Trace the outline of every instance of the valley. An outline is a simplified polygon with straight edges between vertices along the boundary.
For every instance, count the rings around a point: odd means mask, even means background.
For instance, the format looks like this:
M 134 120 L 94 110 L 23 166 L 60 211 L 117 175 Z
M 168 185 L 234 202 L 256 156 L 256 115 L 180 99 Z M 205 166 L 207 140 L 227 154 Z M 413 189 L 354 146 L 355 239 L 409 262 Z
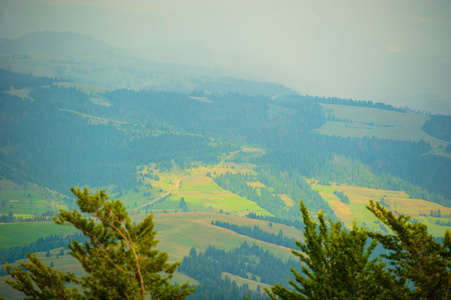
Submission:
M 366 207 L 372 199 L 398 215 L 411 215 L 411 222 L 426 224 L 430 234 L 439 239 L 451 226 L 451 155 L 448 123 L 451 117 L 425 114 L 387 104 L 300 95 L 280 85 L 228 77 L 207 76 L 190 67 L 143 61 L 82 36 L 66 33 L 67 42 L 58 50 L 31 47 L 21 56 L 0 51 L 0 256 L 0 295 L 19 300 L 20 295 L 3 282 L 5 262 L 15 265 L 25 257 L 7 262 L 10 253 L 28 250 L 38 239 L 71 237 L 76 231 L 73 227 L 56 225 L 51 221 L 60 211 L 77 209 L 70 187 L 87 187 L 92 194 L 103 189 L 113 199 L 120 199 L 134 223 L 139 224 L 148 214 L 153 214 L 159 249 L 168 253 L 170 262 L 184 262 L 171 282 L 189 282 L 201 291 L 224 288 L 238 293 L 248 290 L 263 298 L 263 289 L 278 280 L 285 284 L 290 275 L 289 267 L 279 272 L 294 259 L 290 247 L 283 246 L 281 241 L 304 239 L 300 200 L 306 205 L 313 218 L 322 210 L 325 216 L 351 229 L 353 222 L 371 232 L 390 233 Z M 68 254 L 67 246 L 37 252 L 45 264 L 54 266 L 56 270 L 73 272 L 78 276 L 85 274 L 79 263 Z M 196 258 L 221 264 L 222 270 L 196 270 Z M 64 33 L 35 33 L 58 41 Z M 70 48 L 74 39 L 82 39 L 86 49 Z M 275 264 L 258 269 L 259 261 L 265 259 Z M 214 225 L 214 221 L 226 223 L 237 230 Z M 11 45 L 25 43 L 26 38 L 10 41 Z M 225 260 L 234 253 L 241 253 L 235 260 Z M 206 284 L 208 277 L 214 278 L 214 287 Z

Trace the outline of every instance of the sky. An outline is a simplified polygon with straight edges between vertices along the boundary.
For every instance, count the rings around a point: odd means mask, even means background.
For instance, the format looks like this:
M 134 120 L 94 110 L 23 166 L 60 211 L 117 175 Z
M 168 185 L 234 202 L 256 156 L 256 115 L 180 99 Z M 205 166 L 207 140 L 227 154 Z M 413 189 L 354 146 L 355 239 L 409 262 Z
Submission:
M 13 0 L 0 0 L 0 38 L 16 38 L 29 32 L 49 30 L 79 32 L 156 61 L 171 62 L 231 70 L 244 77 L 280 83 L 302 94 L 376 101 L 434 113 L 451 114 L 451 1 L 429 1 L 407 0 L 387 1 L 379 0 L 325 1 L 253 0 L 243 1 L 167 0 L 163 1 L 143 0 Z

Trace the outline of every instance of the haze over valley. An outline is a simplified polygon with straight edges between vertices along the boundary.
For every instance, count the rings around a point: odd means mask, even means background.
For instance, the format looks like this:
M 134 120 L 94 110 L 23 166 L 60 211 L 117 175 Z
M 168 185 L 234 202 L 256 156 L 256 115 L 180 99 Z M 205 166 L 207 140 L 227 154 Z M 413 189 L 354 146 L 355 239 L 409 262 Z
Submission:
M 0 37 L 15 39 L 31 32 L 42 31 L 66 31 L 82 33 L 150 60 L 227 70 L 243 77 L 282 84 L 302 94 L 389 103 L 395 106 L 407 106 L 415 110 L 451 114 L 451 73 L 450 2 L 445 0 L 428 3 L 421 1 L 413 1 L 392 3 L 383 1 L 362 2 L 356 1 L 264 1 L 257 4 L 252 1 L 143 1 L 128 1 L 127 6 L 121 1 L 51 1 L 21 1 L 2 1 L 2 15 L 0 19 Z

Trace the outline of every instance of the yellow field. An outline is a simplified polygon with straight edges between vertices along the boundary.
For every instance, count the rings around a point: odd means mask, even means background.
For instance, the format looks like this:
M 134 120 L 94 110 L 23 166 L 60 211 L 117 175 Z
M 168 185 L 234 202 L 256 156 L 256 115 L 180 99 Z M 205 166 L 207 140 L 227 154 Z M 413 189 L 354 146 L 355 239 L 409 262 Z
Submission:
M 265 187 L 265 185 L 258 181 L 256 182 L 247 182 L 247 184 L 253 188 L 261 188 Z
M 278 194 L 278 195 L 284 202 L 287 207 L 292 207 L 296 204 L 294 202 L 288 195 L 284 194 Z
M 251 244 L 256 244 L 268 250 L 279 257 L 286 259 L 292 257 L 290 249 L 253 239 L 236 233 L 227 229 L 211 225 L 211 222 L 216 220 L 250 227 L 257 225 L 263 230 L 276 234 L 282 229 L 285 236 L 292 237 L 298 240 L 303 237 L 302 232 L 292 227 L 275 223 L 271 226 L 265 221 L 214 213 L 192 212 L 180 213 L 166 213 L 154 215 L 154 221 L 158 232 L 157 239 L 160 240 L 159 249 L 168 252 L 170 257 L 171 261 L 181 261 L 190 251 L 191 247 L 195 247 L 198 251 L 203 251 L 210 245 L 221 249 L 228 250 L 238 247 L 245 241 Z M 146 215 L 134 215 L 132 220 L 137 223 L 143 220 Z
M 325 186 L 312 182 L 312 188 L 318 191 L 322 197 L 326 200 L 334 211 L 337 217 L 341 219 L 348 228 L 351 228 L 354 220 L 356 220 L 357 224 L 362 225 L 369 229 L 380 229 L 380 225 L 373 223 L 377 220 L 366 207 L 371 199 L 378 202 L 383 198 L 390 210 L 398 214 L 402 214 L 409 215 L 413 218 L 427 225 L 429 232 L 435 236 L 443 236 L 444 232 L 451 229 L 451 226 L 439 226 L 434 223 L 439 219 L 429 216 L 431 210 L 435 211 L 440 210 L 442 216 L 451 216 L 451 208 L 445 207 L 441 205 L 420 199 L 410 199 L 408 194 L 403 191 L 380 190 L 360 187 L 335 185 Z M 342 203 L 338 197 L 332 192 L 341 191 L 350 198 L 350 205 Z M 439 218 L 442 221 L 448 221 L 450 218 Z M 427 217 L 419 215 L 424 214 L 428 215 Z

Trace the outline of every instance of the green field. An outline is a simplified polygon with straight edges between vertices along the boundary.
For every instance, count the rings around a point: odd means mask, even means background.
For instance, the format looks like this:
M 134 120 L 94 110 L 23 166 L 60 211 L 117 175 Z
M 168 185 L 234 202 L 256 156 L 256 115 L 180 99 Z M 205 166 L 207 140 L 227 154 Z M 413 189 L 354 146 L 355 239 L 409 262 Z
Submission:
M 35 222 L 13 223 L 0 224 L 0 247 L 1 249 L 18 246 L 23 246 L 27 245 L 41 237 L 46 237 L 52 234 L 64 234 L 77 231 L 74 227 L 70 226 L 60 226 L 50 221 L 48 222 Z
M 387 139 L 419 141 L 423 140 L 430 143 L 433 149 L 433 153 L 442 153 L 444 148 L 448 145 L 448 142 L 437 139 L 424 132 L 421 128 L 426 121 L 431 118 L 426 115 L 419 115 L 411 113 L 405 113 L 385 110 L 372 108 L 327 104 L 320 104 L 323 108 L 328 116 L 348 121 L 349 122 L 337 121 L 328 121 L 316 131 L 325 135 L 331 135 L 360 138 L 365 137 L 374 137 Z M 443 148 L 437 148 L 442 145 Z
M 179 204 L 181 197 L 183 197 L 188 207 L 189 211 L 197 211 L 220 212 L 236 215 L 244 215 L 250 212 L 267 215 L 269 213 L 254 202 L 242 197 L 236 195 L 219 187 L 211 178 L 201 175 L 195 175 L 183 179 L 181 187 L 175 189 L 170 198 L 160 204 L 156 205 L 152 210 L 156 212 L 163 210 L 180 210 Z
M 7 180 L 0 180 L 0 214 L 7 215 L 11 211 L 16 216 L 20 215 L 25 216 L 40 214 L 56 209 L 67 208 L 61 199 L 64 196 L 49 190 L 45 190 L 35 186 L 22 187 L 14 184 Z

